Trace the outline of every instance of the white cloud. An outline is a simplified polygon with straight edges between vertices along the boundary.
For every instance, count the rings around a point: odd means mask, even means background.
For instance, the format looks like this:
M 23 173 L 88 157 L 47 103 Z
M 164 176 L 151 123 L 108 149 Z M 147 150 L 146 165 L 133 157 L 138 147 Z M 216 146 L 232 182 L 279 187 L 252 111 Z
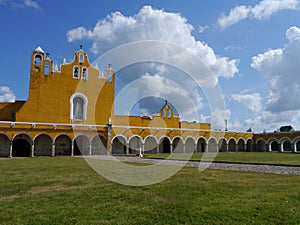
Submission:
M 231 10 L 228 16 L 223 15 L 218 19 L 217 24 L 222 28 L 220 29 L 224 29 L 248 17 L 249 17 L 250 11 L 249 7 L 245 6 L 238 6 L 232 9 Z
M 39 4 L 36 2 L 32 0 L 25 0 L 24 2 L 25 6 L 38 9 L 39 8 L 40 8 Z
M 31 0 L 25 0 L 22 2 L 21 2 L 14 0 L 0 0 L 0 5 L 4 5 L 17 9 L 25 8 L 26 7 L 30 8 L 41 9 L 39 4 L 35 1 Z
M 256 113 L 261 111 L 263 107 L 262 106 L 262 98 L 259 93 L 245 94 L 240 93 L 238 94 L 232 94 L 231 96 L 233 99 L 234 100 L 245 106 L 247 108 L 252 112 Z
M 263 0 L 254 6 L 248 6 L 242 5 L 234 7 L 236 8 L 231 9 L 229 15 L 222 15 L 222 16 L 218 18 L 217 24 L 219 25 L 221 29 L 224 29 L 232 25 L 237 23 L 242 20 L 248 18 L 254 18 L 258 20 L 266 19 L 270 17 L 272 15 L 280 11 L 285 10 L 299 10 L 300 8 L 300 2 L 297 0 Z
M 199 33 L 203 33 L 205 30 L 209 28 L 209 26 L 207 25 L 203 26 L 199 26 L 198 31 Z
M 179 114 L 181 119 L 190 121 L 199 120 L 198 112 L 203 108 L 202 98 L 197 90 L 192 88 L 189 92 L 184 89 L 181 85 L 170 79 L 164 77 L 157 73 L 152 75 L 146 72 L 144 75 L 128 84 L 118 93 L 115 102 L 116 107 L 114 112 L 117 114 L 122 114 L 125 112 L 130 112 L 132 107 L 141 100 L 145 98 L 152 98 L 152 101 L 148 101 L 140 104 L 140 111 L 143 115 L 147 115 L 151 116 L 153 112 L 157 112 L 163 105 L 161 102 L 162 99 L 167 100 L 174 106 L 176 110 Z M 156 106 L 160 103 L 159 107 Z
M 11 91 L 9 87 L 5 86 L 1 86 L 0 89 L 0 102 L 15 102 L 16 97 L 14 93 Z
M 276 130 L 285 125 L 291 125 L 296 129 L 294 130 L 299 130 L 300 128 L 300 111 L 288 111 L 275 113 L 267 111 L 264 111 L 262 114 L 254 118 L 245 120 L 246 125 L 255 129 L 255 132 L 261 132 L 264 130 L 271 132 Z
M 300 39 L 300 29 L 298 27 L 294 26 L 290 27 L 286 32 L 286 36 L 289 41 L 296 41 Z
M 192 36 L 193 26 L 187 22 L 186 18 L 177 13 L 170 13 L 163 10 L 154 9 L 150 6 L 144 6 L 136 15 L 130 16 L 124 16 L 119 12 L 115 12 L 105 18 L 98 21 L 93 29 L 89 30 L 83 27 L 79 27 L 68 31 L 67 34 L 68 41 L 88 39 L 93 41 L 92 50 L 95 54 L 100 54 L 121 44 L 137 41 L 146 40 L 156 40 L 169 42 L 180 46 L 190 51 L 198 56 L 216 76 L 233 77 L 238 71 L 237 65 L 238 61 L 236 60 L 231 60 L 225 57 L 221 57 L 215 54 L 214 50 L 206 44 L 197 40 Z
M 253 57 L 251 66 L 257 70 L 262 74 L 270 77 L 269 88 L 270 93 L 268 97 L 267 110 L 273 112 L 277 112 L 293 110 L 300 110 L 300 82 L 299 78 L 300 64 L 300 49 L 299 28 L 293 26 L 286 31 L 286 36 L 289 41 L 284 47 L 280 49 L 270 50 L 262 54 Z
M 225 121 L 229 121 L 229 119 L 231 115 L 231 110 L 227 109 L 220 109 L 216 108 L 211 114 L 211 124 L 213 129 L 220 130 L 224 131 L 225 129 Z

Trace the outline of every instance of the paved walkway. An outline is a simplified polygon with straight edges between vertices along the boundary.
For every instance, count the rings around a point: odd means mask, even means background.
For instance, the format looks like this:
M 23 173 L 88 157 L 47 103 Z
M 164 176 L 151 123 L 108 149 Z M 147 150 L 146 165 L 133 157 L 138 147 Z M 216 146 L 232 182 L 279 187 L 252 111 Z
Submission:
M 131 162 L 151 164 L 157 164 L 170 165 L 179 166 L 194 167 L 198 167 L 201 169 L 210 168 L 208 169 L 213 169 L 228 170 L 237 171 L 258 172 L 265 173 L 282 174 L 295 175 L 300 176 L 300 167 L 292 166 L 288 166 L 266 165 L 242 164 L 234 163 L 222 163 L 210 162 L 212 163 L 206 162 L 189 161 L 175 160 L 170 160 L 154 159 L 135 157 L 128 157 L 118 156 L 114 157 L 110 156 L 93 156 L 90 158 L 98 158 L 104 160 L 118 160 L 122 162 Z

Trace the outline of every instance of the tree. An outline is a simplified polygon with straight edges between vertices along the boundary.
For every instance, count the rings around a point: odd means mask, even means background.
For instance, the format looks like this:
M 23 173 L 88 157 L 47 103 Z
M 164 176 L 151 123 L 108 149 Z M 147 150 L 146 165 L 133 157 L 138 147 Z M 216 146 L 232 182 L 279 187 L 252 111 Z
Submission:
M 281 126 L 279 130 L 281 132 L 289 132 L 294 130 L 294 128 L 290 125 L 286 125 L 288 126 Z

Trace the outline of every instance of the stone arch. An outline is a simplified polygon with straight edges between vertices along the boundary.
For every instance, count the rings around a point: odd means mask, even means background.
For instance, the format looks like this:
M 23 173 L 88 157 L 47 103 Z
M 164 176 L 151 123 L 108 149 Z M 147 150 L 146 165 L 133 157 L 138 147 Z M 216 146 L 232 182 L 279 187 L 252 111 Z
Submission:
M 252 139 L 248 139 L 246 142 L 246 151 L 248 152 L 252 152 L 253 150 L 253 143 Z
M 299 152 L 300 150 L 300 138 L 299 137 L 295 137 L 297 138 L 294 138 L 292 142 L 294 143 L 294 152 Z
M 239 137 L 238 142 L 237 146 L 238 145 L 237 147 L 239 152 L 245 152 L 246 151 L 245 140 L 244 138 L 240 138 Z
M 10 139 L 6 134 L 2 133 L 0 133 L 0 157 L 9 157 L 10 155 Z
M 13 139 L 12 146 L 12 156 L 15 157 L 28 157 L 32 156 L 32 148 L 33 142 L 31 136 L 27 135 L 29 134 L 22 133 L 18 133 L 20 134 L 15 135 Z
M 93 137 L 91 141 L 91 155 L 107 155 L 107 142 L 105 138 L 101 135 L 97 135 Z
M 278 151 L 276 152 L 280 151 L 280 146 L 277 139 L 273 138 L 272 138 L 267 141 L 268 145 L 268 150 L 271 151 Z
M 288 152 L 293 151 L 293 148 L 292 143 L 290 139 L 291 138 L 285 137 L 283 138 L 282 138 L 279 140 L 280 144 L 280 151 L 284 152 Z
M 72 141 L 72 140 L 68 135 L 64 134 L 61 134 L 57 136 L 54 141 L 55 145 L 55 154 L 56 156 L 61 155 L 66 155 L 70 156 L 71 155 Z
M 211 137 L 208 141 L 208 152 L 218 152 L 218 143 L 216 138 L 215 137 Z
M 233 152 L 237 151 L 236 150 L 236 145 L 237 147 L 236 142 L 236 140 L 234 138 L 230 138 L 228 141 L 228 151 Z
M 34 55 L 34 63 L 37 65 L 41 65 L 43 60 L 43 58 L 41 54 L 37 53 Z
M 51 156 L 52 154 L 52 146 L 53 142 L 52 137 L 48 134 L 45 133 L 37 135 L 34 139 L 34 155 L 37 156 Z
M 140 136 L 136 135 L 132 136 L 131 136 L 128 142 L 129 146 L 129 154 L 139 154 L 142 149 L 142 143 L 143 145 L 142 138 Z
M 183 153 L 184 151 L 184 143 L 182 138 L 183 137 L 177 136 L 175 137 L 174 137 L 172 142 L 173 144 L 173 152 L 176 153 Z
M 77 136 L 76 136 L 73 142 L 74 144 L 74 155 L 89 155 L 90 149 L 90 140 L 84 135 L 79 135 Z
M 127 150 L 126 152 L 127 146 L 126 148 L 127 141 L 126 137 L 122 135 L 118 135 L 114 137 L 112 141 L 112 154 L 127 154 Z
M 159 140 L 159 153 L 171 153 L 171 142 L 170 138 L 166 136 L 162 136 Z
M 144 153 L 147 154 L 156 154 L 157 152 L 158 141 L 156 137 L 154 136 L 148 136 L 145 138 Z
M 218 143 L 219 151 L 220 152 L 227 152 L 228 151 L 227 146 L 227 142 L 225 138 L 220 138 Z
M 197 148 L 196 152 L 205 152 L 206 150 L 207 144 L 207 140 L 203 137 L 199 137 L 197 141 Z
M 70 118 L 71 120 L 75 119 L 86 120 L 87 118 L 87 114 L 88 98 L 82 93 L 76 92 L 78 93 L 74 93 L 70 98 Z
M 256 151 L 259 152 L 265 152 L 266 150 L 266 141 L 263 139 L 258 139 L 256 142 Z
M 194 153 L 195 151 L 195 143 L 196 143 L 194 138 L 192 137 L 187 137 L 185 141 L 185 152 L 188 153 Z

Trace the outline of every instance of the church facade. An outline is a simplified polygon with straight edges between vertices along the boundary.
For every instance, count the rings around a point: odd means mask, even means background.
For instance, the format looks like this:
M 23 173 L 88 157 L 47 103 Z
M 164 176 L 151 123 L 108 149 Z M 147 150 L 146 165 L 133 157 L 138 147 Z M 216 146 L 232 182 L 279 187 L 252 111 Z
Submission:
M 48 54 L 43 51 L 41 47 L 37 47 L 31 54 L 30 77 L 29 93 L 28 100 L 11 103 L 0 103 L 0 157 L 23 157 L 67 155 L 71 156 L 78 155 L 132 154 L 142 153 L 147 154 L 234 151 L 297 151 L 300 143 L 300 132 L 255 134 L 251 132 L 213 131 L 208 123 L 201 123 L 181 121 L 178 115 L 176 115 L 167 101 L 158 112 L 150 116 L 136 116 L 114 115 L 115 73 L 110 65 L 105 71 L 100 71 L 97 65 L 90 65 L 87 54 L 81 49 L 75 53 L 73 61 L 68 63 L 64 60 L 60 67 L 54 65 Z

